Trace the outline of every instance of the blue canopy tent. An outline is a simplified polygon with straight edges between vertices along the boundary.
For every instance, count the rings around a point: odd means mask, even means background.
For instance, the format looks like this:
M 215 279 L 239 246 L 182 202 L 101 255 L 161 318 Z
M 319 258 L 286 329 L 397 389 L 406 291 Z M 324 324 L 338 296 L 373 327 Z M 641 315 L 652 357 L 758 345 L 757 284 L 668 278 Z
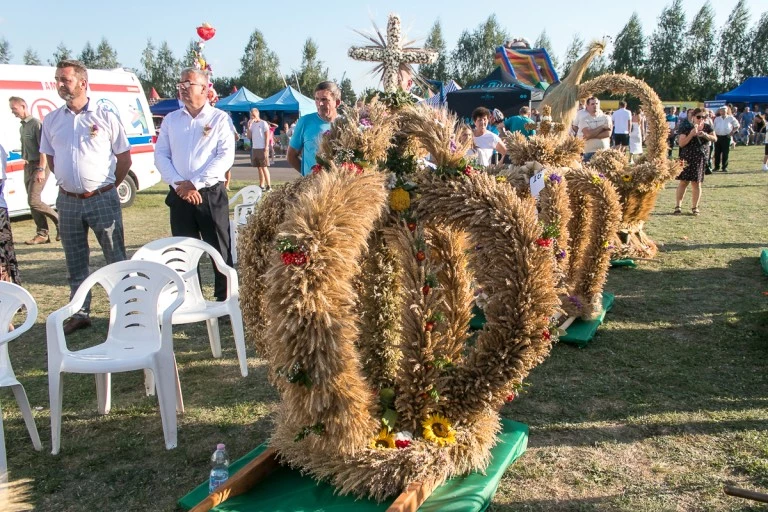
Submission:
M 257 103 L 263 100 L 261 97 L 251 92 L 245 87 L 241 87 L 238 91 L 226 97 L 221 99 L 216 103 L 216 107 L 222 110 L 232 112 L 247 112 L 254 107 L 258 108 Z
M 153 115 L 158 115 L 163 116 L 168 114 L 183 107 L 183 103 L 177 99 L 164 99 L 150 106 L 150 110 Z
M 303 95 L 293 88 L 288 86 L 275 94 L 257 103 L 255 107 L 262 111 L 291 112 L 298 112 L 300 117 L 317 111 L 314 100 Z
M 768 104 L 768 77 L 749 77 L 744 82 L 734 89 L 728 92 L 716 95 L 716 100 L 724 100 L 733 103 L 745 103 L 749 105 L 758 104 Z

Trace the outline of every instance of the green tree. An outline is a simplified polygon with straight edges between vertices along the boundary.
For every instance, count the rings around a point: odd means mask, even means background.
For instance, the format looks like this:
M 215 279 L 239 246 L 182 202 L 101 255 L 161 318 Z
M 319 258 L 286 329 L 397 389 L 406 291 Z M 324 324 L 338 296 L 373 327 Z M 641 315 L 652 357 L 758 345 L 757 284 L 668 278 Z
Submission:
M 302 53 L 302 61 L 301 68 L 297 71 L 293 71 L 298 83 L 300 92 L 309 97 L 317 84 L 328 79 L 328 69 L 323 67 L 323 62 L 318 60 L 318 48 L 316 43 L 310 37 L 305 41 Z
M 643 34 L 642 27 L 638 14 L 634 12 L 627 23 L 619 33 L 616 38 L 613 51 L 611 55 L 611 70 L 617 73 L 624 73 L 636 77 L 641 77 L 645 61 L 645 39 Z
M 579 33 L 575 33 L 567 48 L 562 69 L 560 75 L 561 79 L 567 76 L 575 62 L 581 57 L 584 50 L 584 42 Z
M 196 67 L 197 58 L 197 43 L 191 39 L 188 44 L 183 57 L 179 63 L 182 69 L 190 67 Z
M 753 28 L 750 35 L 751 42 L 749 45 L 751 52 L 748 61 L 748 65 L 744 70 L 751 76 L 768 76 L 768 44 L 765 43 L 768 41 L 768 12 L 764 12 L 761 16 L 759 20 Z
M 241 60 L 240 83 L 259 96 L 266 97 L 276 92 L 283 87 L 283 80 L 279 68 L 279 60 L 275 52 L 270 50 L 260 30 L 254 30 L 250 37 Z
M 10 43 L 4 38 L 0 38 L 0 64 L 8 64 L 13 56 L 10 49 Z
M 717 80 L 717 69 L 714 63 L 715 55 L 717 50 L 716 45 L 714 18 L 714 12 L 709 1 L 706 1 L 692 20 L 690 27 L 686 35 L 686 59 L 691 78 L 692 92 L 692 99 L 702 100 L 713 98 L 718 89 Z
M 464 30 L 460 35 L 455 49 L 452 53 L 453 75 L 459 83 L 465 86 L 474 82 L 484 77 L 494 69 L 494 54 L 497 47 L 503 44 L 508 37 L 506 31 L 500 26 L 495 14 L 492 14 L 472 32 Z
M 151 38 L 147 38 L 147 44 L 141 54 L 140 60 L 141 68 L 137 74 L 147 95 L 153 86 L 154 86 L 158 93 L 162 95 L 153 82 L 154 71 L 156 64 L 156 54 L 157 50 L 152 42 Z
M 559 64 L 558 60 L 556 57 L 551 40 L 546 32 L 545 28 L 540 34 L 534 43 L 533 48 L 542 48 L 546 50 L 549 55 L 551 61 L 554 68 L 558 70 Z
M 232 94 L 233 88 L 237 86 L 237 81 L 236 77 L 217 77 L 212 80 L 213 86 L 220 98 L 222 98 Z
M 181 64 L 175 57 L 167 41 L 163 41 L 157 50 L 155 55 L 152 78 L 152 83 L 156 90 L 162 97 L 171 98 L 177 97 L 176 84 L 180 78 Z
M 749 58 L 751 51 L 750 45 L 749 18 L 749 12 L 746 5 L 746 0 L 738 0 L 730 14 L 725 24 L 721 29 L 719 49 L 717 55 L 717 60 L 719 71 L 719 80 L 722 88 L 729 89 L 735 87 L 745 77 L 744 73 L 749 66 Z M 760 44 L 764 45 L 767 43 L 763 40 Z
M 448 74 L 447 55 L 447 50 L 446 43 L 443 37 L 441 25 L 439 19 L 432 26 L 429 34 L 426 39 L 424 47 L 438 52 L 438 57 L 435 63 L 420 65 L 418 71 L 420 75 L 427 79 L 436 80 L 446 82 L 449 78 Z
M 86 68 L 94 68 L 96 64 L 97 60 L 97 55 L 94 49 L 88 40 L 83 48 L 83 49 L 77 59 L 84 64 Z
M 347 78 L 343 78 L 340 85 L 341 97 L 342 101 L 346 104 L 352 106 L 357 102 L 357 97 L 352 87 L 351 79 Z
M 23 57 L 23 63 L 26 65 L 42 65 L 42 61 L 41 61 L 37 52 L 30 47 L 25 50 Z
M 671 5 L 663 9 L 659 19 L 659 23 L 652 35 L 650 41 L 649 55 L 646 66 L 645 79 L 661 98 L 669 100 L 675 99 L 680 100 L 688 98 L 690 91 L 690 75 L 686 65 L 685 47 L 686 19 L 681 0 L 673 0 Z
M 112 69 L 120 67 L 120 63 L 118 62 L 116 50 L 113 49 L 106 38 L 102 38 L 96 50 L 96 56 L 94 66 L 95 69 Z
M 608 59 L 604 53 L 602 53 L 594 58 L 588 67 L 584 75 L 584 81 L 589 80 L 596 77 L 610 72 L 610 64 Z
M 71 50 L 67 47 L 63 41 L 58 44 L 58 45 L 51 59 L 48 60 L 48 64 L 52 66 L 56 66 L 60 61 L 70 59 L 72 58 L 72 54 Z

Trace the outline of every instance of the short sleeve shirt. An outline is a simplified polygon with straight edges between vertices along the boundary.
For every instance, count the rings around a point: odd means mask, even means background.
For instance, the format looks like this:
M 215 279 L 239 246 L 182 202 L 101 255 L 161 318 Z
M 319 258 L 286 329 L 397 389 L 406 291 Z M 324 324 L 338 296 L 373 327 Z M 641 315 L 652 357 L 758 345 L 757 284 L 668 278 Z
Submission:
M 511 132 L 520 132 L 527 138 L 531 136 L 536 134 L 536 130 L 529 130 L 525 128 L 526 124 L 533 124 L 534 122 L 532 119 L 526 116 L 518 115 L 506 119 L 504 124 L 507 130 Z
M 130 145 L 122 125 L 116 115 L 102 107 L 95 107 L 89 101 L 83 110 L 76 114 L 65 105 L 50 113 L 44 118 L 40 148 L 40 152 L 53 157 L 55 178 L 58 186 L 69 192 L 76 193 L 83 193 L 96 190 L 106 185 L 115 183 L 116 155 L 130 150 Z
M 251 123 L 249 130 L 251 141 L 251 145 L 252 149 L 264 149 L 266 146 L 267 135 L 270 131 L 269 124 L 264 120 L 261 120 Z
M 497 145 L 501 140 L 497 135 L 487 130 L 482 136 L 474 136 L 477 163 L 482 166 L 486 166 L 490 165 L 493 153 Z
M 317 113 L 313 113 L 300 117 L 297 123 L 290 141 L 290 147 L 297 151 L 301 152 L 301 173 L 303 177 L 312 173 L 311 169 L 316 163 L 315 157 L 319 146 L 320 138 L 326 131 L 330 130 L 331 123 L 322 119 Z
M 582 117 L 578 126 L 579 137 L 583 137 L 583 132 L 584 128 L 588 128 L 591 130 L 598 128 L 606 128 L 610 131 L 612 128 L 611 118 L 602 112 L 598 112 L 596 116 L 587 115 Z M 608 149 L 610 146 L 610 137 L 606 137 L 601 139 L 591 139 L 585 140 L 584 153 L 593 153 L 601 149 Z

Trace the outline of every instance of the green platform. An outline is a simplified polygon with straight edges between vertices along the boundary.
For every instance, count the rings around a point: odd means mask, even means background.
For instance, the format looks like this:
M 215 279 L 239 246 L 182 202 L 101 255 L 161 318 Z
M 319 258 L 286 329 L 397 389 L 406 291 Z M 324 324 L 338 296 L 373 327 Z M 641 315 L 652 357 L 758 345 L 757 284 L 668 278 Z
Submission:
M 211 510 L 221 512 L 270 512 L 349 511 L 362 512 L 386 510 L 394 499 L 378 504 L 369 500 L 356 500 L 352 497 L 334 495 L 334 488 L 327 484 L 318 482 L 308 476 L 302 476 L 299 472 L 282 466 L 246 494 L 232 498 Z M 527 447 L 528 435 L 527 425 L 502 418 L 502 432 L 499 436 L 499 442 L 492 450 L 492 460 L 485 475 L 477 473 L 451 479 L 437 489 L 418 510 L 433 512 L 466 512 L 483 511 L 488 508 L 506 468 L 524 453 Z M 178 501 L 179 506 L 185 510 L 190 510 L 207 496 L 208 486 L 207 480 Z M 267 448 L 266 444 L 262 444 L 231 465 L 233 474 Z
M 763 271 L 766 276 L 768 276 L 768 249 L 764 248 L 761 251 L 760 260 L 761 266 Z
M 637 267 L 637 263 L 632 259 L 618 259 L 610 261 L 610 267 L 628 267 L 633 268 Z
M 559 337 L 559 341 L 577 345 L 582 348 L 588 344 L 594 336 L 599 326 L 604 320 L 607 311 L 612 308 L 615 296 L 611 293 L 603 292 L 602 302 L 603 306 L 600 314 L 596 319 L 589 321 L 578 319 L 572 323 L 570 327 L 567 329 L 566 334 Z

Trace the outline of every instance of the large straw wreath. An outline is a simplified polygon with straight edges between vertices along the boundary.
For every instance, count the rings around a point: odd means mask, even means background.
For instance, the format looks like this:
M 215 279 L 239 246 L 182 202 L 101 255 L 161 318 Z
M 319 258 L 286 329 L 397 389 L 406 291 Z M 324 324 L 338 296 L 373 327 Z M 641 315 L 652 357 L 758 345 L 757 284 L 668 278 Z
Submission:
M 452 173 L 464 152 L 449 148 L 454 124 L 433 123 L 431 154 L 444 164 L 439 173 L 426 170 L 407 176 L 408 190 L 392 186 L 390 175 L 378 171 L 386 162 L 381 144 L 361 144 L 370 127 L 363 120 L 375 117 L 384 124 L 403 119 L 400 115 L 385 114 L 374 106 L 363 112 L 347 112 L 323 141 L 318 172 L 278 194 L 251 218 L 246 234 L 268 236 L 243 243 L 244 261 L 257 264 L 242 288 L 245 320 L 250 329 L 265 328 L 261 346 L 272 367 L 272 378 L 282 396 L 271 441 L 282 461 L 332 483 L 339 491 L 381 500 L 402 491 L 410 482 L 421 481 L 437 485 L 449 477 L 487 466 L 499 426 L 498 409 L 551 347 L 550 320 L 559 303 L 557 291 L 558 274 L 550 248 L 540 245 L 541 227 L 533 198 L 519 198 L 514 190 L 492 176 L 467 170 Z M 468 328 L 476 285 L 487 293 L 486 326 L 470 344 Z

